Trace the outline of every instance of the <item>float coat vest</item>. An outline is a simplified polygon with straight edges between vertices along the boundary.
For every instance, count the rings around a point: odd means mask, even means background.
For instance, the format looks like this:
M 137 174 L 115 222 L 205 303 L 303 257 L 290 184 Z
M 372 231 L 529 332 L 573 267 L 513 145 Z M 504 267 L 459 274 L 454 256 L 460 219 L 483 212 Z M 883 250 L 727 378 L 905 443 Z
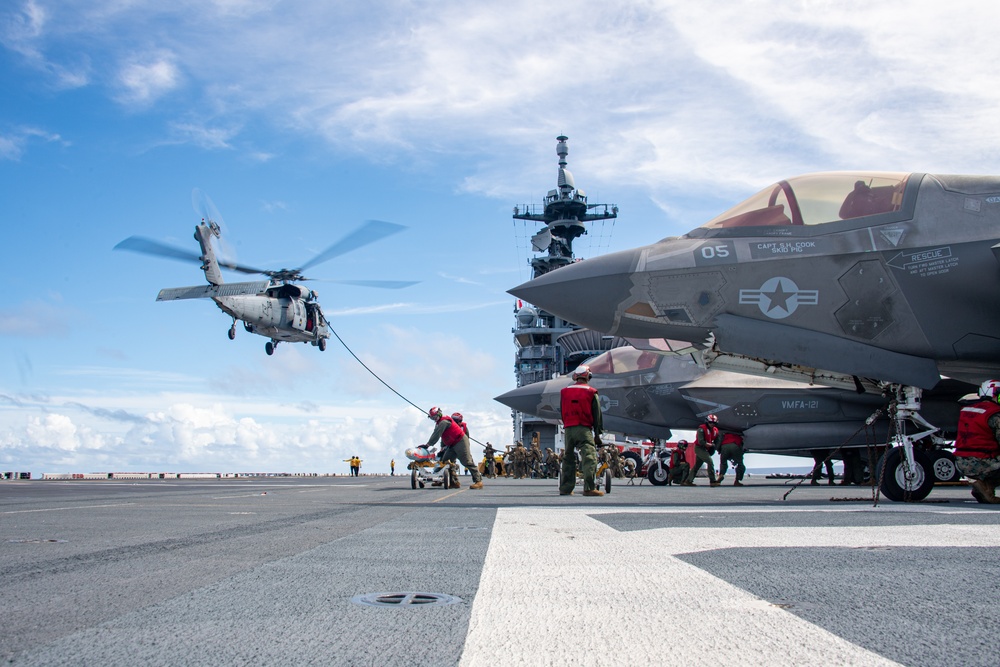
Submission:
M 698 426 L 698 430 L 701 431 L 704 438 L 706 448 L 714 448 L 719 432 L 718 427 L 705 423 Z
M 441 435 L 441 441 L 444 446 L 449 447 L 454 445 L 461 441 L 465 434 L 463 428 L 448 416 L 444 416 L 441 418 L 449 423 Z
M 1000 449 L 993 431 L 988 424 L 990 418 L 1000 412 L 1000 406 L 992 400 L 983 400 L 975 404 L 962 408 L 960 414 L 954 453 L 956 457 L 990 458 L 1000 456 Z
M 594 420 L 592 412 L 593 397 L 598 393 L 596 389 L 586 384 L 575 384 L 561 389 L 561 415 L 565 427 L 580 426 L 594 427 Z

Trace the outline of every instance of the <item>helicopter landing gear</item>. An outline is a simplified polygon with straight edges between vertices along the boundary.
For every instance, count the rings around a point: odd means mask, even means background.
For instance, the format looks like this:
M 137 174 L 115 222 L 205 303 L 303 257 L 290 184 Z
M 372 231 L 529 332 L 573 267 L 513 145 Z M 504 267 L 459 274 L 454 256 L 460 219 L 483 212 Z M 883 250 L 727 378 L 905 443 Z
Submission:
M 265 350 L 268 356 L 274 355 L 273 354 L 276 346 L 276 342 L 270 341 L 265 344 Z
M 324 338 L 320 338 L 318 342 L 318 346 L 321 352 L 326 350 L 326 339 Z
M 230 340 L 234 340 L 236 335 L 236 326 L 235 319 L 233 323 L 233 324 L 229 330 L 228 331 L 228 336 Z

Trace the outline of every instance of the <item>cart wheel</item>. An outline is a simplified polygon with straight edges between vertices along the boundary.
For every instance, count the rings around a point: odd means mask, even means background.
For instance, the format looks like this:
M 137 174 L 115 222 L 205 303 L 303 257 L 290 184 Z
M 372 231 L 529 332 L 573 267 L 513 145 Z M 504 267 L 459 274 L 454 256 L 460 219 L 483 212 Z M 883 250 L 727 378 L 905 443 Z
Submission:
M 606 470 L 604 476 L 604 485 L 606 494 L 610 494 L 611 490 L 612 480 L 611 470 Z
M 417 489 L 417 470 L 414 468 L 411 472 L 411 489 Z M 420 486 L 423 487 L 422 483 Z
M 442 472 L 442 478 L 443 480 L 442 484 L 444 489 L 449 489 L 451 485 L 450 471 L 446 466 Z

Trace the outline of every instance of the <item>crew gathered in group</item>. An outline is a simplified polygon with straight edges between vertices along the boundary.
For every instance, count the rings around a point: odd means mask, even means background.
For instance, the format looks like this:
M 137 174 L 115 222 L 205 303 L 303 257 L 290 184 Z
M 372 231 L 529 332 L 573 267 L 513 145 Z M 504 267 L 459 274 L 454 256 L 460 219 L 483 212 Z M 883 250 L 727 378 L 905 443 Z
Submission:
M 561 451 L 545 446 L 543 454 L 541 433 L 533 432 L 529 448 L 519 440 L 500 451 L 488 442 L 483 447 L 483 460 L 478 466 L 472 458 L 468 426 L 459 412 L 447 417 L 439 407 L 432 408 L 427 416 L 435 422 L 435 429 L 421 451 L 431 459 L 433 447 L 440 439 L 442 446 L 436 457 L 442 463 L 459 461 L 473 477 L 472 489 L 482 489 L 484 477 L 559 478 L 559 495 L 572 495 L 580 477 L 584 496 L 604 496 L 596 481 L 599 460 L 602 477 L 608 468 L 614 476 L 643 476 L 642 457 L 660 457 L 666 476 L 656 483 L 693 487 L 701 468 L 705 466 L 710 487 L 719 487 L 726 478 L 731 465 L 734 471 L 733 486 L 742 487 L 746 473 L 743 434 L 721 429 L 717 414 L 708 414 L 696 429 L 694 442 L 680 440 L 672 447 L 656 443 L 651 455 L 644 447 L 624 451 L 612 442 L 602 443 L 603 424 L 598 390 L 589 384 L 592 375 L 589 366 L 581 365 L 572 374 L 573 383 L 561 390 L 560 401 L 565 447 Z M 1000 483 L 1000 379 L 983 382 L 979 392 L 963 399 L 954 447 L 955 469 L 971 481 L 972 495 L 979 503 L 1000 504 L 996 490 Z M 871 470 L 879 453 L 856 446 L 808 450 L 815 464 L 805 477 L 815 486 L 824 476 L 830 485 L 835 484 L 834 459 L 844 462 L 840 484 L 873 485 Z M 450 487 L 460 488 L 456 464 L 449 465 Z M 356 456 L 350 457 L 351 476 L 358 476 L 362 459 Z M 718 477 L 712 457 L 719 453 Z M 396 466 L 391 461 L 391 475 Z

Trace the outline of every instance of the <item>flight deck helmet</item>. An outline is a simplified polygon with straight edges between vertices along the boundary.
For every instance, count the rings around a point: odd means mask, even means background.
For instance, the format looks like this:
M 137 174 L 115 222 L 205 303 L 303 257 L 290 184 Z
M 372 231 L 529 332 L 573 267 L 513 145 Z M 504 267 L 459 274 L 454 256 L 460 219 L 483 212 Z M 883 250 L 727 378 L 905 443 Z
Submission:
M 987 380 L 981 384 L 979 392 L 980 396 L 989 398 L 1000 402 L 1000 381 L 996 380 Z
M 574 370 L 572 374 L 572 378 L 574 381 L 578 381 L 582 379 L 589 382 L 592 376 L 591 370 L 589 366 L 585 364 L 579 366 Z
M 718 422 L 718 416 L 714 414 L 710 414 L 706 417 L 706 421 L 713 424 Z
M 443 411 L 438 407 L 432 407 L 428 413 L 428 418 L 436 421 L 440 419 L 443 415 Z
M 685 450 L 688 446 L 688 442 L 685 440 L 680 440 L 677 445 L 678 449 Z

